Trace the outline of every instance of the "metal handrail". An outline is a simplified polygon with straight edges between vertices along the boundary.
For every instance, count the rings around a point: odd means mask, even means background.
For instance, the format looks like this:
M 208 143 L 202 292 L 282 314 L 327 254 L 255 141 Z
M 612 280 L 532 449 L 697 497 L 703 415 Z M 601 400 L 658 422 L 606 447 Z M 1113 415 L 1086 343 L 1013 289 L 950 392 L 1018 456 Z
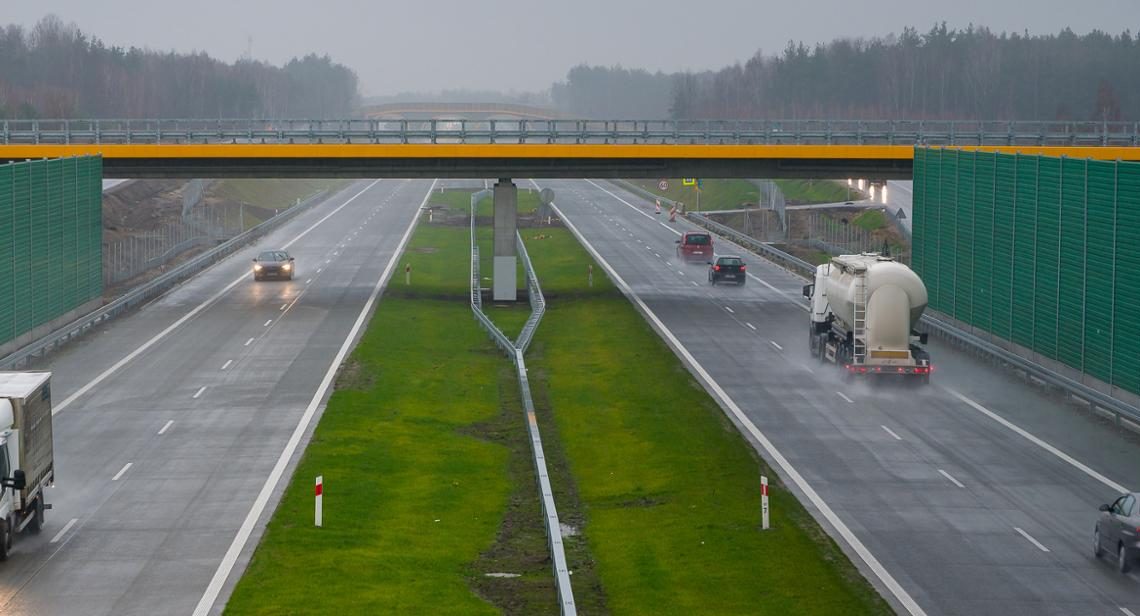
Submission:
M 6 120 L 0 124 L 0 144 L 211 144 L 234 143 L 426 143 L 694 144 L 723 145 L 759 144 L 904 145 L 966 146 L 1140 146 L 1140 122 L 1125 122 L 848 120 L 398 120 L 353 119 L 331 120 L 299 119 L 154 119 L 150 120 L 90 119 Z
M 1118 425 L 1123 416 L 1140 424 L 1140 408 L 1113 397 L 981 338 L 928 313 L 923 315 L 917 327 L 920 331 L 936 334 L 953 343 L 965 347 L 1016 368 L 1035 378 L 1113 414 Z M 814 280 L 815 266 L 807 262 L 714 221 L 699 213 L 689 212 L 687 218 L 747 250 L 776 263 L 785 269 L 808 280 Z
M 516 341 L 512 342 L 482 310 L 479 270 L 479 250 L 476 240 L 476 206 L 480 192 L 472 194 L 470 214 L 471 270 L 471 308 L 476 318 L 499 348 L 503 350 L 514 362 L 531 445 L 532 455 L 544 518 L 544 527 L 548 541 L 560 611 L 563 616 L 577 616 L 561 530 L 530 389 L 524 355 L 545 311 L 545 302 L 538 279 L 520 234 L 516 230 L 516 242 L 526 275 L 532 312 Z
M 55 349 L 75 337 L 84 333 L 92 327 L 116 317 L 163 294 L 284 223 L 323 198 L 329 191 L 323 190 L 315 193 L 298 204 L 236 236 L 212 249 L 197 256 L 148 282 L 134 288 L 108 304 L 29 344 L 0 359 L 0 369 L 14 369 L 23 366 L 29 359 Z

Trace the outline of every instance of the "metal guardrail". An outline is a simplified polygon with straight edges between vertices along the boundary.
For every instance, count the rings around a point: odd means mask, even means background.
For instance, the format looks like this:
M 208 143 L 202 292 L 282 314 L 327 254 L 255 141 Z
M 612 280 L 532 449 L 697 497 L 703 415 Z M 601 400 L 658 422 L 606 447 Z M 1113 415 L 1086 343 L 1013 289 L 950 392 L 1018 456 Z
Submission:
M 913 145 L 958 146 L 1000 145 L 1009 146 L 1140 146 L 1140 122 L 954 121 L 918 120 L 562 120 L 493 120 L 267 119 L 196 120 L 192 119 L 43 119 L 39 120 L 6 120 L 0 123 L 0 144 L 164 144 L 249 143 L 556 143 L 751 144 Z
M 524 355 L 545 311 L 545 301 L 536 275 L 520 234 L 516 230 L 516 241 L 526 274 L 532 312 L 516 341 L 512 342 L 482 311 L 481 288 L 479 273 L 479 252 L 475 232 L 477 193 L 472 195 L 470 212 L 471 274 L 471 308 L 476 318 L 495 342 L 514 362 L 525 414 L 544 519 L 544 526 L 548 541 L 560 611 L 563 616 L 577 616 L 560 525 L 529 385 Z
M 1125 417 L 1140 424 L 1140 409 L 1054 371 L 928 314 L 924 314 L 916 329 L 938 335 L 956 345 L 987 356 L 1025 373 L 1045 383 L 1113 414 L 1117 424 Z M 814 279 L 815 266 L 803 260 L 767 245 L 726 226 L 707 219 L 703 214 L 689 212 L 686 218 L 810 281 Z
M 30 359 L 53 350 L 97 325 L 103 323 L 152 300 L 280 226 L 323 198 L 329 192 L 323 189 L 276 216 L 170 270 L 150 281 L 132 289 L 119 298 L 22 348 L 0 359 L 0 369 L 16 369 L 22 366 Z

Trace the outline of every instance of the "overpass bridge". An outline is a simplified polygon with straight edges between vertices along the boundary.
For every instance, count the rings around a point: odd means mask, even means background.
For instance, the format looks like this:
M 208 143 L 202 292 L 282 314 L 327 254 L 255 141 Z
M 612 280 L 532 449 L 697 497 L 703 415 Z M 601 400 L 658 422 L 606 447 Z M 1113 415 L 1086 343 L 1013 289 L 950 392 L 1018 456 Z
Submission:
M 1140 123 L 857 121 L 779 121 L 427 120 L 348 119 L 344 120 L 61 120 L 5 121 L 0 126 L 0 161 L 98 154 L 103 156 L 105 176 L 131 178 L 166 177 L 395 177 L 414 178 L 499 177 L 602 178 L 625 177 L 764 177 L 905 179 L 911 176 L 914 145 L 939 146 L 1108 160 L 1140 160 Z
M 365 106 L 361 110 L 362 114 L 369 119 L 419 119 L 423 120 L 440 119 L 506 119 L 510 118 L 540 120 L 557 120 L 562 116 L 555 109 L 529 105 L 506 103 L 456 103 L 434 102 L 401 102 Z

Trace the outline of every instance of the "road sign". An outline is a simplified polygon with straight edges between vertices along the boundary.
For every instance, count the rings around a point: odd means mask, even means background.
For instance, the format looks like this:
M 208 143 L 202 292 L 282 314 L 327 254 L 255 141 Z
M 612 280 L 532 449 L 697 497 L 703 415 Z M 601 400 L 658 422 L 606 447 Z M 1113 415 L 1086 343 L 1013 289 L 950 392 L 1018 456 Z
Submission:
M 692 186 L 696 185 L 696 179 L 694 178 L 683 178 L 681 183 L 685 186 Z
M 669 187 L 668 181 L 664 179 L 663 179 L 659 181 L 658 186 L 659 190 L 663 191 L 667 191 Z
M 544 205 L 548 205 L 552 203 L 554 199 L 554 192 L 549 188 L 543 188 L 540 192 L 539 196 L 540 202 Z

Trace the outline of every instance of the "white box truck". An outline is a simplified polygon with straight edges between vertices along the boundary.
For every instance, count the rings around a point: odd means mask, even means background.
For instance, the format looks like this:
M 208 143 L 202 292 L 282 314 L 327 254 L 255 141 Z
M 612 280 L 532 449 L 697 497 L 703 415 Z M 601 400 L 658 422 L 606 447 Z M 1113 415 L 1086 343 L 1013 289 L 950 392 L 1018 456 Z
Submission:
M 54 483 L 53 437 L 50 372 L 0 372 L 0 560 L 7 560 L 15 533 L 25 531 L 39 534 L 44 522 L 46 488 Z

